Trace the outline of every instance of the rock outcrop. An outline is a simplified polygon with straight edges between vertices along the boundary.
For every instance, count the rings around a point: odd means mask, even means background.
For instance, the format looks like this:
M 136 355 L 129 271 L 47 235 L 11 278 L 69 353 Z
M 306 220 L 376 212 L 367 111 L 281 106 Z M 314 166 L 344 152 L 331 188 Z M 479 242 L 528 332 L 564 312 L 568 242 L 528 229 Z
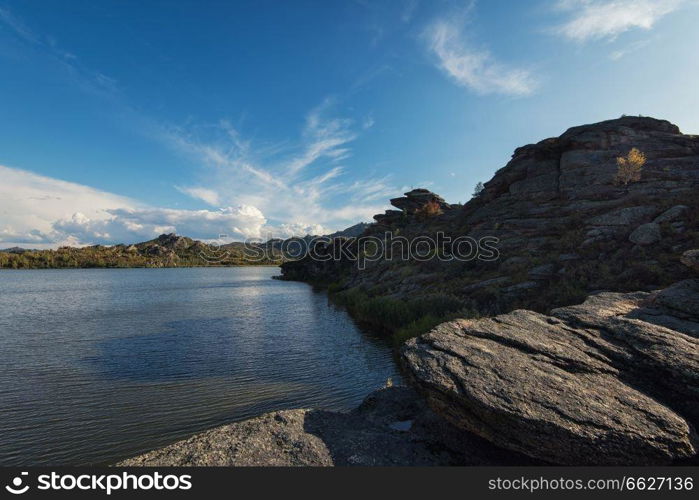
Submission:
M 553 310 L 549 316 L 522 309 L 488 319 L 459 320 L 442 324 L 424 336 L 408 341 L 402 350 L 403 361 L 411 379 L 437 412 L 459 427 L 469 430 L 498 445 L 551 463 L 573 465 L 634 465 L 665 464 L 695 456 L 699 448 L 696 426 L 699 422 L 699 280 L 685 280 L 657 293 L 599 293 L 588 298 L 583 304 Z
M 284 276 L 337 283 L 336 289 L 362 288 L 368 295 L 410 300 L 421 295 L 448 294 L 462 301 L 463 306 L 487 315 L 522 308 L 542 311 L 581 300 L 590 292 L 602 289 L 617 291 L 654 290 L 684 278 L 686 270 L 680 262 L 680 254 L 699 245 L 699 211 L 694 200 L 699 187 L 699 136 L 682 134 L 676 126 L 664 120 L 641 117 L 624 117 L 613 120 L 571 128 L 560 136 L 516 149 L 510 163 L 498 171 L 477 196 L 463 206 L 446 204 L 432 192 L 418 189 L 391 201 L 398 209 L 376 216 L 377 223 L 368 228 L 366 234 L 385 238 L 389 233 L 410 239 L 420 236 L 434 236 L 440 231 L 452 239 L 467 236 L 477 239 L 487 236 L 498 238 L 498 260 L 485 262 L 478 259 L 467 262 L 445 259 L 380 259 L 369 263 L 362 269 L 337 260 L 320 266 L 308 259 L 282 265 Z M 625 156 L 635 147 L 646 156 L 639 180 L 624 185 L 617 182 L 617 158 Z M 425 200 L 434 200 L 441 209 L 421 217 L 411 216 Z M 561 260 L 561 256 L 575 255 L 575 259 Z M 543 293 L 530 293 L 537 288 Z
M 500 449 L 472 434 L 461 430 L 445 422 L 431 411 L 414 391 L 405 387 L 390 387 L 371 393 L 358 408 L 348 413 L 301 409 L 273 412 L 259 417 L 213 429 L 161 449 L 119 462 L 120 466 L 341 466 L 474 465 L 536 465 L 536 461 L 519 454 Z
M 560 136 L 517 149 L 509 163 L 498 171 L 474 200 L 442 210 L 435 201 L 430 210 L 406 215 L 404 199 L 393 205 L 402 209 L 376 217 L 377 223 L 367 229 L 365 235 L 411 239 L 443 233 L 450 239 L 496 237 L 499 255 L 492 259 L 454 260 L 452 248 L 436 248 L 431 259 L 374 259 L 361 268 L 340 259 L 320 263 L 309 259 L 283 264 L 282 273 L 289 278 L 333 283 L 333 291 L 361 301 L 356 311 L 402 311 L 428 300 L 435 308 L 408 324 L 392 317 L 400 334 L 418 334 L 421 325 L 436 325 L 438 317 L 493 316 L 486 319 L 463 319 L 443 323 L 425 335 L 408 341 L 401 354 L 409 377 L 434 410 L 454 424 L 501 447 L 555 464 L 664 464 L 697 459 L 699 416 L 699 281 L 686 279 L 699 269 L 699 212 L 695 200 L 699 187 L 699 136 L 683 134 L 668 121 L 639 117 L 626 117 L 572 128 Z M 618 160 L 635 148 L 646 158 L 639 177 L 626 184 L 618 182 Z
M 382 227 L 389 227 L 393 224 L 409 221 L 420 215 L 428 216 L 441 214 L 452 209 L 452 205 L 445 202 L 443 198 L 427 189 L 421 188 L 417 188 L 405 193 L 403 197 L 395 198 L 390 200 L 391 204 L 399 210 L 388 210 L 383 214 L 374 215 L 374 218 L 377 224 Z

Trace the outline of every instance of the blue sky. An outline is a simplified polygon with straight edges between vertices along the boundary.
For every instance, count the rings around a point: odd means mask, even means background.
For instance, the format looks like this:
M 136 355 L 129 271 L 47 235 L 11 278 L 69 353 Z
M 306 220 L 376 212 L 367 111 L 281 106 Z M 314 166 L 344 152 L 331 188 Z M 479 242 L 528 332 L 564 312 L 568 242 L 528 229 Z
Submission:
M 699 6 L 696 0 L 611 0 L 451 1 L 427 0 L 267 1 L 158 1 L 0 0 L 0 246 L 53 247 L 63 244 L 134 242 L 172 231 L 210 241 L 225 233 L 229 239 L 329 232 L 366 220 L 387 208 L 387 200 L 412 187 L 428 187 L 452 202 L 467 202 L 476 182 L 489 180 L 519 146 L 563 133 L 568 127 L 633 113 L 672 120 L 686 133 L 699 133 L 699 29 Z

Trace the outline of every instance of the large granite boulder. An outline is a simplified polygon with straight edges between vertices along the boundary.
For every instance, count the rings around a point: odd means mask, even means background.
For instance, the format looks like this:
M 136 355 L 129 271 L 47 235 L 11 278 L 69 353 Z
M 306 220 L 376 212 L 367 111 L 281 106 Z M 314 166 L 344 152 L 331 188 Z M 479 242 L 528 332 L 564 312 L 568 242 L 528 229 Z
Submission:
M 422 337 L 408 341 L 402 350 L 402 358 L 410 377 L 435 410 L 457 426 L 471 431 L 498 445 L 551 463 L 574 465 L 635 465 L 664 464 L 694 456 L 699 448 L 699 442 L 694 427 L 699 421 L 699 319 L 696 308 L 699 297 L 699 281 L 689 280 L 659 293 L 603 293 L 592 296 L 582 305 L 557 309 L 548 315 L 522 310 L 487 319 L 453 321 L 441 325 Z

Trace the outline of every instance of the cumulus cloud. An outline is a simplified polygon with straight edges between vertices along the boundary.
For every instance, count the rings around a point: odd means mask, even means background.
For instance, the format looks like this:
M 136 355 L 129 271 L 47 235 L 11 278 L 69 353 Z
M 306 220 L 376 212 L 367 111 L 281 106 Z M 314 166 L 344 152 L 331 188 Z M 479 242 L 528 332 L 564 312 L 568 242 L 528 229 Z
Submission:
M 132 199 L 78 184 L 42 176 L 23 170 L 0 166 L 0 178 L 4 179 L 0 186 L 0 243 L 3 247 L 16 245 L 37 248 L 54 247 L 66 244 L 75 245 L 128 243 L 151 239 L 163 233 L 175 232 L 195 238 L 208 240 L 218 238 L 221 233 L 238 240 L 253 237 L 260 237 L 272 230 L 266 228 L 267 220 L 262 212 L 254 206 L 243 205 L 213 210 L 179 210 L 149 206 Z
M 361 132 L 373 127 L 374 120 L 370 113 L 357 120 L 336 113 L 337 103 L 333 98 L 326 98 L 300 121 L 298 135 L 275 145 L 248 139 L 226 120 L 213 124 L 178 126 L 161 123 L 135 110 L 127 104 L 114 79 L 83 65 L 75 55 L 64 51 L 49 37 L 34 33 L 6 9 L 0 8 L 0 22 L 8 26 L 20 39 L 59 61 L 69 77 L 82 89 L 121 106 L 130 120 L 129 125 L 203 166 L 196 182 L 186 186 L 174 179 L 173 188 L 208 205 L 210 210 L 190 211 L 151 207 L 141 202 L 87 187 L 12 169 L 16 175 L 0 185 L 0 244 L 23 243 L 36 247 L 61 244 L 134 242 L 171 231 L 205 239 L 216 239 L 219 234 L 230 233 L 236 238 L 263 235 L 287 235 L 291 232 L 331 232 L 354 224 L 384 210 L 388 199 L 399 194 L 388 178 L 364 173 L 360 182 L 349 180 L 347 164 L 352 155 L 352 144 Z M 36 194 L 34 202 L 28 202 L 27 191 Z M 30 184 L 40 178 L 42 185 L 35 189 Z
M 430 25 L 424 33 L 424 37 L 428 47 L 435 57 L 439 68 L 458 84 L 482 94 L 495 93 L 518 96 L 531 94 L 536 89 L 536 80 L 528 69 L 513 67 L 497 62 L 488 51 L 475 49 L 469 46 L 465 41 L 458 21 L 444 20 L 439 20 Z
M 57 244 L 66 239 L 64 234 L 56 234 L 52 224 L 58 220 L 71 218 L 75 213 L 80 212 L 93 219 L 97 220 L 110 218 L 106 210 L 142 206 L 138 201 L 78 184 L 51 178 L 22 170 L 0 165 L 0 242 L 43 246 Z
M 262 229 L 266 222 L 266 218 L 257 208 L 249 206 L 239 206 L 212 211 L 208 210 L 182 210 L 159 208 L 105 210 L 109 218 L 105 219 L 91 219 L 80 213 L 76 213 L 69 219 L 54 222 L 53 228 L 58 234 L 70 235 L 81 241 L 106 244 L 118 242 L 131 242 L 151 239 L 163 233 L 176 233 L 203 240 L 213 240 L 224 236 L 231 239 L 258 238 L 262 236 Z
M 676 10 L 686 3 L 686 0 L 561 0 L 556 3 L 556 9 L 569 14 L 569 19 L 554 30 L 569 39 L 580 42 L 603 39 L 612 39 L 621 34 L 632 29 L 651 29 L 659 19 Z

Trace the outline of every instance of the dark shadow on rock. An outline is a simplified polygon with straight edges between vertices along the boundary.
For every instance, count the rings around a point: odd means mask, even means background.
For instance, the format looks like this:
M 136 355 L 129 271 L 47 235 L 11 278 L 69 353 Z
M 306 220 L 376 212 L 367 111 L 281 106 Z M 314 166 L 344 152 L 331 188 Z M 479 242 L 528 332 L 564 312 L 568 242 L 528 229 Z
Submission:
M 498 448 L 481 438 L 452 426 L 428 408 L 426 402 L 411 389 L 406 387 L 390 387 L 371 393 L 358 408 L 348 413 L 338 413 L 315 410 L 306 413 L 304 431 L 320 438 L 326 446 L 335 465 L 342 466 L 447 466 L 470 465 L 535 465 L 543 463 L 516 453 Z

